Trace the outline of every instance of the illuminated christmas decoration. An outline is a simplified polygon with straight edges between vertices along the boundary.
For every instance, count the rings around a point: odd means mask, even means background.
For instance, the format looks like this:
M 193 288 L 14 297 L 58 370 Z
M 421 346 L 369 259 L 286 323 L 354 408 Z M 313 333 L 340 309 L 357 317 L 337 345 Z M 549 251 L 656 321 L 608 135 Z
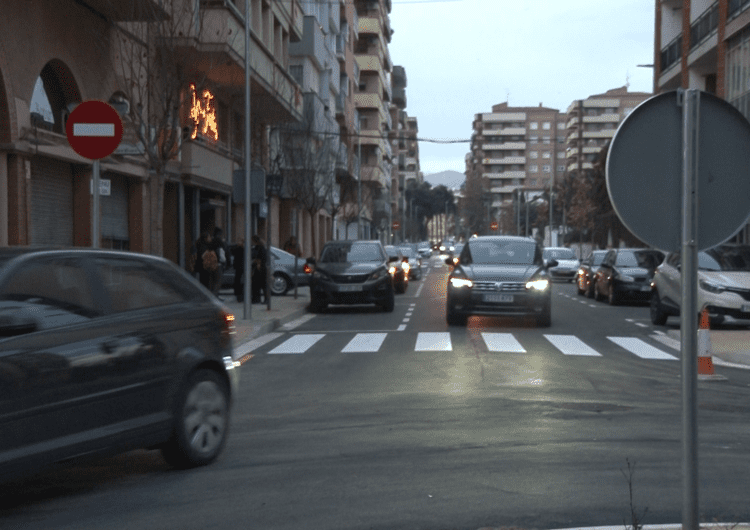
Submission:
M 199 98 L 194 84 L 190 84 L 191 99 L 190 118 L 193 123 L 191 134 L 191 139 L 195 139 L 199 133 L 214 140 L 218 140 L 218 130 L 216 118 L 216 111 L 213 102 L 214 96 L 208 89 L 204 89 Z

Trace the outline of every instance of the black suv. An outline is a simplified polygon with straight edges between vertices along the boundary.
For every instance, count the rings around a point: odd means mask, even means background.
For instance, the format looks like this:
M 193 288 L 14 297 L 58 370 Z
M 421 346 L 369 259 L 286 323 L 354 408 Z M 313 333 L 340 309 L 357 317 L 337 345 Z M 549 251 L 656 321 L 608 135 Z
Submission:
M 558 264 L 553 258 L 544 265 L 541 246 L 533 239 L 509 236 L 481 236 L 469 240 L 463 248 L 456 264 L 448 278 L 446 306 L 446 317 L 448 325 L 465 325 L 469 315 L 507 316 L 534 316 L 539 326 L 551 326 L 551 288 L 547 269 Z M 454 265 L 453 258 L 447 258 L 446 264 Z
M 392 312 L 395 304 L 395 294 L 393 280 L 389 270 L 389 259 L 381 242 L 374 240 L 338 240 L 325 243 L 318 261 L 311 258 L 306 261 L 314 268 L 310 281 L 310 312 L 320 312 L 326 308 L 328 304 L 368 304 L 373 303 L 380 306 L 387 312 Z M 397 257 L 390 261 L 397 261 Z
M 208 464 L 222 452 L 228 434 L 230 406 L 237 388 L 239 365 L 233 358 L 234 317 L 214 296 L 190 276 L 165 259 L 133 253 L 86 249 L 52 250 L 12 247 L 0 249 L 0 464 L 0 481 L 83 455 L 118 452 L 141 447 L 160 447 L 167 461 L 181 467 Z

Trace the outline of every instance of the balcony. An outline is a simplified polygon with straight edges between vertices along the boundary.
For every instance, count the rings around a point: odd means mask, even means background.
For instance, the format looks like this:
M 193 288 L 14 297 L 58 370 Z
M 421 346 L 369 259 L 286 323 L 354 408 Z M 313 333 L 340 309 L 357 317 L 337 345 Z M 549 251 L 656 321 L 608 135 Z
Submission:
M 482 176 L 483 178 L 498 179 L 512 179 L 525 178 L 526 174 L 524 171 L 504 171 L 506 172 L 494 173 L 483 173 Z
M 86 4 L 96 11 L 112 21 L 119 22 L 144 22 L 156 20 L 166 20 L 170 15 L 162 8 L 162 1 L 158 0 L 136 0 L 125 2 L 114 2 L 110 0 L 86 0 Z
M 612 138 L 617 130 L 613 128 L 614 129 L 605 129 L 598 131 L 585 131 L 582 136 L 585 138 L 601 139 L 602 138 Z
M 674 65 L 678 64 L 682 56 L 682 34 L 680 34 L 661 51 L 660 58 L 660 73 L 664 73 Z
M 501 134 L 506 135 L 525 135 L 527 132 L 525 128 L 526 127 L 509 127 L 501 129 Z
M 207 145 L 199 141 L 191 141 L 183 143 L 181 150 L 181 172 L 185 174 L 192 175 L 206 179 L 210 181 L 224 185 L 231 189 L 232 183 L 233 167 L 233 163 L 232 159 L 218 152 Z
M 692 50 L 696 48 L 714 32 L 718 29 L 718 2 L 715 2 L 702 14 L 690 25 L 690 49 Z
M 525 164 L 527 158 L 523 157 L 505 157 L 500 159 L 484 158 L 481 162 L 486 165 L 493 164 Z
M 584 116 L 583 123 L 619 123 L 620 119 L 620 114 L 603 114 L 596 116 Z
M 324 69 L 327 62 L 328 55 L 328 51 L 325 44 L 325 37 L 315 16 L 304 16 L 302 41 L 289 44 L 289 52 L 290 56 L 307 57 L 311 59 L 319 70 Z

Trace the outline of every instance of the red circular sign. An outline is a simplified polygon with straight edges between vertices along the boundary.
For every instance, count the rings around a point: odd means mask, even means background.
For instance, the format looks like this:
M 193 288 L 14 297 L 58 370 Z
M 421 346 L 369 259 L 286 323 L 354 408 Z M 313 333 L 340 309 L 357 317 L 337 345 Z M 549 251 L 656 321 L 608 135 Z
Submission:
M 398 230 L 400 227 L 400 223 L 398 221 L 394 221 L 392 224 L 392 228 L 395 230 Z
M 121 119 L 117 111 L 112 106 L 102 101 L 91 100 L 80 103 L 71 113 L 66 124 L 66 134 L 71 148 L 81 156 L 92 160 L 104 158 L 113 153 L 120 143 L 123 135 L 123 127 Z
M 499 226 L 497 221 L 492 221 L 490 225 L 491 230 L 497 230 Z

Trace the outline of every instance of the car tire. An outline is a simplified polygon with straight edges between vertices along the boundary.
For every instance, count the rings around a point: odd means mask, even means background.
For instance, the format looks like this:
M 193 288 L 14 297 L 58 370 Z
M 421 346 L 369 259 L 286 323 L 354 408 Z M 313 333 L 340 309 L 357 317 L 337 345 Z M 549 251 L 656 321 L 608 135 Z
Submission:
M 212 370 L 202 369 L 191 374 L 178 399 L 174 414 L 174 426 L 171 438 L 161 449 L 164 459 L 171 465 L 177 468 L 185 468 L 206 465 L 214 461 L 222 451 L 228 437 L 230 401 L 228 386 L 218 373 Z
M 466 326 L 468 318 L 468 316 L 466 315 L 456 313 L 454 309 L 447 305 L 446 310 L 446 321 L 449 326 Z
M 282 296 L 286 295 L 289 290 L 291 286 L 291 279 L 284 274 L 280 272 L 275 272 L 272 278 L 270 288 L 272 295 L 278 296 Z
M 597 301 L 603 301 L 605 298 L 605 296 L 600 293 L 599 290 L 595 284 L 594 291 L 594 299 Z
M 609 305 L 614 306 L 618 305 L 620 302 L 621 298 L 619 294 L 614 288 L 615 287 L 611 286 L 609 292 L 607 299 Z
M 537 318 L 537 327 L 551 327 L 551 308 L 549 305 L 544 308 L 542 312 Z
M 577 281 L 576 284 L 577 289 L 577 293 L 579 296 L 583 296 L 585 294 L 585 290 L 581 288 L 580 284 L 581 283 Z
M 393 290 L 391 290 L 389 295 L 386 300 L 381 306 L 382 310 L 386 312 L 393 312 L 395 307 L 395 294 Z
M 586 296 L 590 299 L 593 299 L 595 296 L 595 284 L 592 280 L 590 283 L 586 292 Z
M 328 305 L 317 297 L 311 295 L 311 298 L 309 306 L 309 311 L 313 313 L 320 313 L 324 311 L 327 306 Z
M 650 316 L 651 322 L 655 325 L 665 325 L 668 317 L 668 314 L 664 311 L 660 301 L 659 295 L 657 291 L 653 291 L 650 301 Z

